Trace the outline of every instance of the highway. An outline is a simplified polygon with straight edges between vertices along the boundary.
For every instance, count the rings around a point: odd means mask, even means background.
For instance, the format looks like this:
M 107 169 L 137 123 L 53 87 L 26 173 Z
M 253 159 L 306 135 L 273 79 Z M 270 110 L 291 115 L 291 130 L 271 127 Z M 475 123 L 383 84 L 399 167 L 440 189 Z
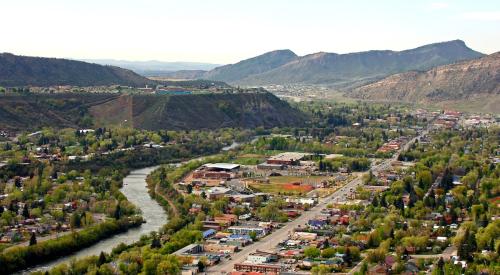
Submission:
M 311 219 L 320 214 L 320 211 L 325 208 L 328 204 L 337 202 L 344 201 L 355 191 L 357 187 L 363 184 L 362 178 L 367 172 L 361 174 L 356 178 L 349 182 L 329 196 L 321 199 L 317 205 L 313 207 L 308 211 L 304 211 L 301 216 L 294 220 L 285 224 L 280 228 L 256 242 L 243 248 L 238 252 L 233 255 L 231 259 L 225 259 L 217 265 L 209 268 L 206 272 L 206 274 L 225 274 L 233 271 L 234 264 L 244 262 L 249 254 L 258 250 L 269 250 L 273 249 L 281 242 L 287 239 L 292 230 L 300 225 L 303 226 Z M 383 170 L 388 169 L 393 161 L 396 160 L 400 152 L 409 149 L 412 144 L 419 138 L 427 133 L 427 131 L 423 131 L 420 135 L 407 142 L 399 151 L 395 153 L 393 158 L 385 160 L 379 164 L 371 167 L 371 171 L 375 174 Z

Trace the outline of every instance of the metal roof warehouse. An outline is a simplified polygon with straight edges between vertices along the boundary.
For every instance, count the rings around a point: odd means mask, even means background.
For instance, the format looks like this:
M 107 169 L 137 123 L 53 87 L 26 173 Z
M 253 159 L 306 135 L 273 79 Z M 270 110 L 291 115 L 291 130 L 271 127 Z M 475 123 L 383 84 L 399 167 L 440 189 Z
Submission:
M 226 170 L 230 170 L 228 171 L 234 170 L 240 168 L 240 166 L 239 164 L 225 163 L 208 163 L 203 166 L 209 169 Z

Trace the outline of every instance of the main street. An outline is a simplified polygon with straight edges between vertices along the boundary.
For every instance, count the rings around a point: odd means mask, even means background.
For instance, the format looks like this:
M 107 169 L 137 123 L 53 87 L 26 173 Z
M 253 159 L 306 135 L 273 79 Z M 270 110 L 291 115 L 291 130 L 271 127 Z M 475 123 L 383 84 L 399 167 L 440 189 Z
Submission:
M 320 200 L 319 203 L 308 211 L 304 211 L 301 216 L 294 220 L 285 224 L 280 228 L 269 235 L 252 244 L 242 248 L 239 252 L 235 253 L 231 258 L 227 260 L 225 259 L 219 264 L 210 268 L 205 272 L 208 274 L 225 274 L 232 271 L 235 263 L 240 263 L 246 260 L 249 254 L 258 250 L 267 250 L 272 249 L 280 243 L 288 238 L 294 228 L 305 225 L 309 219 L 311 219 L 320 214 L 320 211 L 325 208 L 328 204 L 336 202 L 345 201 L 355 191 L 357 187 L 363 184 L 362 178 L 365 173 L 360 174 L 360 175 L 337 190 L 331 195 Z M 374 166 L 372 166 L 370 170 L 375 174 L 390 167 L 392 161 L 396 160 L 398 156 L 403 150 L 407 150 L 415 141 L 427 133 L 427 131 L 423 131 L 420 135 L 412 139 L 403 146 L 399 151 L 395 153 L 393 158 L 385 160 Z

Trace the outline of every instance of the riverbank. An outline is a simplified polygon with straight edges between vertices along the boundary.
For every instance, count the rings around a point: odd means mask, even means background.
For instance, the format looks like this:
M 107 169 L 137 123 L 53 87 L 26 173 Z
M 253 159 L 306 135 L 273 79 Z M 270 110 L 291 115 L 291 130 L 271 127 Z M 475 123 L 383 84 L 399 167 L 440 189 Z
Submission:
M 146 235 L 153 231 L 158 231 L 167 221 L 167 214 L 159 204 L 149 196 L 148 189 L 146 183 L 146 177 L 158 167 L 154 166 L 131 171 L 123 180 L 123 184 L 120 190 L 123 195 L 132 203 L 142 210 L 142 218 L 146 223 L 138 223 L 136 227 L 130 228 L 126 231 L 113 232 L 117 235 L 110 234 L 105 237 L 95 241 L 93 245 L 89 245 L 82 249 L 78 249 L 62 254 L 60 258 L 50 258 L 55 260 L 39 264 L 19 272 L 22 274 L 28 274 L 31 272 L 48 270 L 60 264 L 69 262 L 72 258 L 80 258 L 88 256 L 97 255 L 102 251 L 108 253 L 115 247 L 122 243 L 127 244 L 131 244 L 139 240 L 142 235 Z M 1 271 L 0 274 L 6 274 Z
M 18 271 L 23 268 L 29 265 L 34 265 L 64 256 L 85 247 L 88 247 L 97 242 L 114 234 L 121 232 L 126 231 L 130 228 L 142 225 L 142 218 L 137 217 L 135 218 L 126 218 L 119 220 L 110 220 L 88 228 L 63 236 L 59 238 L 43 242 L 30 246 L 24 246 L 14 247 L 8 250 L 8 253 L 2 253 L 0 256 L 0 274 L 7 274 Z

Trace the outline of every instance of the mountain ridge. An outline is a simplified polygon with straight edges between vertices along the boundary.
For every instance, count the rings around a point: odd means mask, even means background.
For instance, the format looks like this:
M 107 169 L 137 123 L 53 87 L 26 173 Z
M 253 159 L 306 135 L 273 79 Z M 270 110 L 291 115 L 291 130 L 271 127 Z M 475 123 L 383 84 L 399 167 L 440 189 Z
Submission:
M 244 85 L 258 85 L 292 83 L 321 84 L 349 84 L 364 80 L 369 81 L 396 73 L 411 70 L 424 70 L 440 65 L 447 64 L 462 60 L 477 58 L 483 56 L 481 53 L 474 51 L 467 47 L 463 41 L 459 40 L 450 41 L 430 44 L 407 50 L 401 51 L 379 50 L 342 54 L 322 52 L 306 55 L 274 69 L 255 75 L 251 75 L 230 83 Z
M 227 82 L 231 82 L 242 78 L 243 76 L 248 75 L 261 73 L 285 64 L 298 57 L 295 53 L 288 49 L 278 50 L 264 53 L 264 54 L 243 60 L 234 64 L 230 64 L 218 67 L 203 74 L 203 78 Z
M 105 66 L 79 61 L 58 58 L 36 57 L 16 55 L 9 53 L 0 53 L 0 86 L 14 87 L 17 86 L 46 86 L 65 85 L 84 86 L 117 85 L 135 86 L 136 87 L 154 83 L 154 82 L 129 70 L 113 66 Z
M 477 59 L 463 61 L 435 67 L 425 71 L 412 71 L 391 75 L 379 81 L 362 86 L 352 90 L 348 95 L 357 98 L 371 100 L 394 101 L 428 103 L 432 103 L 448 101 L 473 100 L 480 98 L 493 100 L 500 97 L 500 51 Z M 495 112 L 500 112 L 500 107 L 497 107 Z

